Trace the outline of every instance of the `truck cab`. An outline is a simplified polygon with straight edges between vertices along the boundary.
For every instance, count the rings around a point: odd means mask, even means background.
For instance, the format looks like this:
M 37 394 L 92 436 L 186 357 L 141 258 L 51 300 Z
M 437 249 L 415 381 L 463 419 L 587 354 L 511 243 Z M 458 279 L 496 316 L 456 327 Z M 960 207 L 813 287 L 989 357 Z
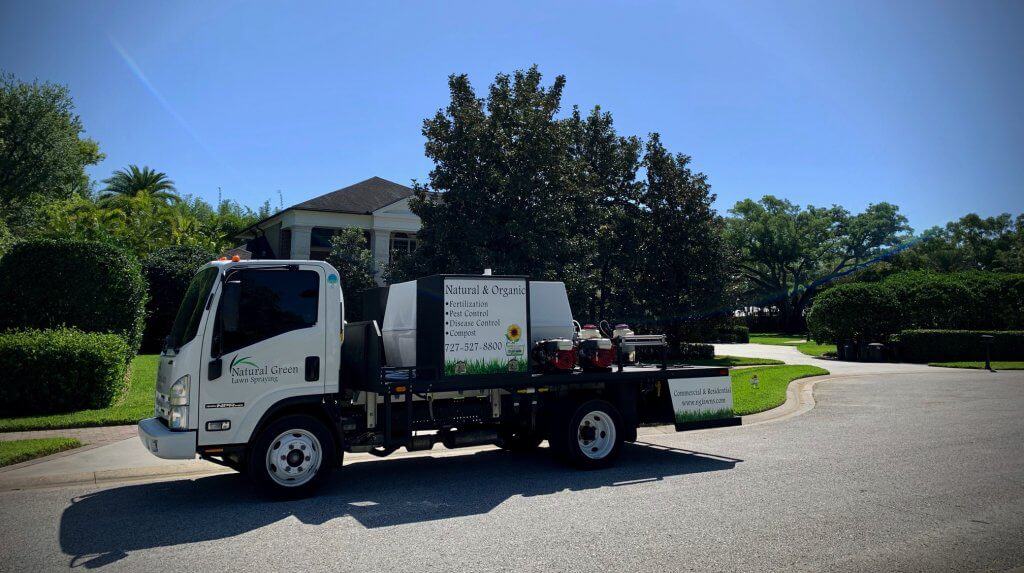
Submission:
M 247 474 L 259 485 L 274 495 L 299 496 L 313 492 L 341 462 L 346 452 L 365 452 L 384 457 L 400 448 L 411 450 L 490 444 L 513 450 L 529 450 L 548 440 L 550 449 L 579 468 L 596 469 L 613 463 L 624 441 L 633 441 L 641 423 L 676 423 L 677 429 L 735 424 L 728 370 L 708 367 L 668 367 L 662 354 L 662 365 L 622 365 L 621 357 L 636 351 L 625 339 L 617 341 L 620 365 L 597 372 L 571 368 L 556 373 L 530 364 L 531 346 L 572 353 L 572 318 L 563 284 L 519 278 L 442 274 L 388 287 L 370 297 L 379 301 L 376 319 L 346 324 L 341 280 L 336 269 L 326 262 L 299 260 L 220 261 L 205 264 L 192 279 L 159 359 L 154 416 L 139 423 L 139 437 L 151 454 L 168 459 L 194 459 L 196 455 Z M 664 343 L 664 337 L 647 335 L 632 338 L 633 343 Z
M 155 416 L 139 425 L 148 449 L 155 455 L 168 458 L 194 458 L 198 447 L 246 443 L 266 412 L 284 405 L 315 400 L 328 393 L 337 392 L 343 308 L 338 274 L 329 264 L 317 261 L 215 262 L 203 266 L 189 285 L 158 364 Z

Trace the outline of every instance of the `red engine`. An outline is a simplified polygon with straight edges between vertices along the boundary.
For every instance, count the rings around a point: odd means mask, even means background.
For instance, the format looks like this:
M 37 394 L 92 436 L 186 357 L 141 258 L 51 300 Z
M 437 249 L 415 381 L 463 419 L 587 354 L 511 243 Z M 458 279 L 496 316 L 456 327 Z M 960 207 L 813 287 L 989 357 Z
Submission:
M 605 371 L 610 370 L 615 361 L 615 350 L 612 341 L 606 338 L 594 338 L 579 340 L 579 347 L 578 352 L 580 365 L 584 370 L 591 371 Z
M 559 372 L 570 372 L 576 367 L 577 353 L 572 341 L 567 339 L 552 339 L 537 342 L 532 351 L 532 356 L 535 362 L 545 371 L 550 373 Z

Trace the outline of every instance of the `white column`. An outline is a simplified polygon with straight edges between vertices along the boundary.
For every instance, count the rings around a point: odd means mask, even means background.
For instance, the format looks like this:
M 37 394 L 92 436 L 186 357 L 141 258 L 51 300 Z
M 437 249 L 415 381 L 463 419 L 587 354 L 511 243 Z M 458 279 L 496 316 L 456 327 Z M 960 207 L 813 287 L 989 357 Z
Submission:
M 308 226 L 294 226 L 290 228 L 291 232 L 291 249 L 290 258 L 298 260 L 308 260 L 310 255 L 311 237 L 311 233 L 312 227 Z
M 390 236 L 392 231 L 383 229 L 372 229 L 372 241 L 371 250 L 376 264 L 375 277 L 379 285 L 384 285 L 382 275 L 384 266 L 389 262 Z

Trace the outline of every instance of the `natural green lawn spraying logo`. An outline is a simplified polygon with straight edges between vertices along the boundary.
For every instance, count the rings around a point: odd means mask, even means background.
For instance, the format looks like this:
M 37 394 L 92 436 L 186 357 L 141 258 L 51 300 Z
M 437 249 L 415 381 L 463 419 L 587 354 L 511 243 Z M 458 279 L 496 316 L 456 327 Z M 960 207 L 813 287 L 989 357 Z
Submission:
M 298 374 L 300 370 L 298 366 L 273 364 L 260 366 L 253 361 L 251 356 L 240 357 L 236 355 L 230 362 L 231 384 L 246 383 L 256 384 L 279 383 L 281 375 L 289 375 Z
M 238 366 L 243 366 L 247 365 L 256 368 L 258 367 L 255 363 L 251 361 L 251 356 L 242 357 L 240 358 L 236 355 L 231 362 L 230 368 L 233 370 Z

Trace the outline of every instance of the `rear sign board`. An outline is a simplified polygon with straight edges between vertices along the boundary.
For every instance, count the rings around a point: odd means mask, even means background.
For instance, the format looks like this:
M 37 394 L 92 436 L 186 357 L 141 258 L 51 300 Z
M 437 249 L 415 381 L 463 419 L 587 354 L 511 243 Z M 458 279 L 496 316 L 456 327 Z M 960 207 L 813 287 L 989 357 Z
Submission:
M 471 278 L 445 278 L 444 283 L 444 375 L 451 376 L 474 374 L 522 373 L 527 371 L 527 342 L 529 338 L 527 330 L 527 285 L 525 279 L 507 279 L 483 276 Z
M 724 376 L 672 379 L 668 381 L 674 415 L 676 424 L 680 424 L 734 417 L 731 379 L 728 375 Z

